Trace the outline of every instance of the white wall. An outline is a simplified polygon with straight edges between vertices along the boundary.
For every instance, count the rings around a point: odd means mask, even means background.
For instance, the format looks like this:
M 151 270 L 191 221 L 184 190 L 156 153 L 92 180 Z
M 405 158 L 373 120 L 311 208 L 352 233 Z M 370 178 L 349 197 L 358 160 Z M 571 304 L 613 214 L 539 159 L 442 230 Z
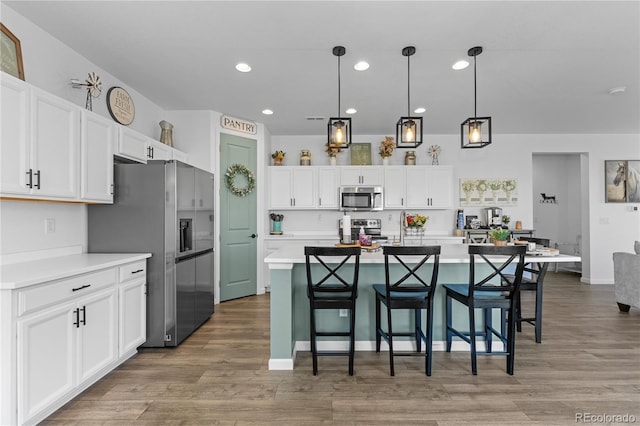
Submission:
M 425 135 L 426 142 L 417 149 L 417 164 L 431 164 L 427 153 L 428 147 L 433 144 L 441 145 L 442 151 L 439 160 L 440 165 L 453 165 L 456 184 L 454 199 L 459 199 L 458 179 L 463 178 L 486 177 L 513 177 L 518 179 L 518 206 L 504 207 L 504 213 L 511 216 L 512 221 L 521 220 L 525 229 L 533 227 L 533 200 L 539 197 L 533 195 L 532 160 L 534 153 L 571 153 L 582 154 L 580 171 L 582 175 L 583 206 L 581 210 L 583 220 L 581 233 L 583 241 L 583 281 L 589 283 L 613 283 L 612 253 L 616 251 L 632 251 L 634 240 L 640 240 L 640 211 L 631 211 L 631 204 L 604 203 L 604 159 L 640 159 L 640 136 L 635 135 L 502 135 L 494 133 L 492 145 L 482 149 L 460 149 L 458 135 Z M 271 137 L 271 151 L 279 149 L 287 152 L 286 164 L 296 165 L 300 149 L 310 149 L 312 153 L 312 165 L 328 164 L 328 159 L 324 151 L 325 135 L 311 136 L 275 136 Z M 382 164 L 376 150 L 385 135 L 355 135 L 354 141 L 372 143 L 373 164 Z M 404 150 L 398 150 L 391 158 L 390 164 L 403 164 Z M 338 164 L 349 165 L 349 156 L 347 152 L 339 154 Z M 440 213 L 443 224 L 448 216 L 453 226 L 453 211 Z M 327 231 L 334 229 L 333 217 L 327 220 Z M 475 214 L 473 209 L 465 208 L 465 214 Z

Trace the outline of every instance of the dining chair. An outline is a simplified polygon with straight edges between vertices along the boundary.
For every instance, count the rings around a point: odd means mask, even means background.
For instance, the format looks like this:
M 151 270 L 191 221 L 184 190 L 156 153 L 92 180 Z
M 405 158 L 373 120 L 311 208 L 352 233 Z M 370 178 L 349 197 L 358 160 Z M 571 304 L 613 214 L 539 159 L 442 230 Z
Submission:
M 318 356 L 348 356 L 349 360 L 348 369 L 349 375 L 353 376 L 355 337 L 356 304 L 361 247 L 305 247 L 306 270 L 307 280 L 307 293 L 310 304 L 310 336 L 313 370 L 313 376 L 318 374 Z M 349 310 L 349 331 L 335 330 L 317 331 L 316 310 L 331 310 L 345 309 Z M 317 337 L 348 337 L 349 344 L 348 351 L 318 351 L 317 344 Z M 354 262 L 349 262 L 352 257 Z
M 548 262 L 532 262 L 525 264 L 524 271 L 519 293 L 517 294 L 516 307 L 516 323 L 517 331 L 521 333 L 523 321 L 534 326 L 535 330 L 535 341 L 541 344 L 542 332 L 543 285 L 544 281 L 549 265 Z M 533 317 L 522 317 L 521 291 L 535 291 L 535 313 Z M 549 247 L 550 239 L 520 236 L 518 240 L 532 242 L 539 246 Z
M 483 246 L 471 245 L 468 249 L 470 259 L 468 284 L 444 284 L 446 296 L 446 351 L 451 352 L 452 340 L 455 335 L 470 344 L 472 374 L 477 375 L 477 355 L 506 355 L 506 369 L 508 374 L 513 375 L 515 354 L 516 301 L 523 274 L 526 246 Z M 461 331 L 453 327 L 452 320 L 453 300 L 468 307 L 469 329 Z M 492 326 L 492 312 L 495 308 L 500 309 L 500 332 Z M 476 330 L 475 309 L 482 309 L 484 319 L 481 331 Z M 503 351 L 494 352 L 492 348 L 492 335 L 498 336 L 504 346 Z M 477 336 L 484 337 L 485 343 L 485 352 L 477 352 L 476 341 Z M 512 262 L 516 262 L 515 274 L 506 273 L 511 269 Z
M 431 376 L 432 361 L 433 298 L 435 291 L 439 267 L 440 246 L 412 246 L 406 247 L 384 246 L 383 252 L 385 263 L 385 284 L 373 284 L 376 300 L 376 352 L 380 352 L 381 340 L 385 340 L 389 346 L 390 375 L 394 377 L 394 356 L 425 356 L 425 372 L 426 376 Z M 413 310 L 414 322 L 413 330 L 400 332 L 393 331 L 392 320 L 392 310 Z M 416 347 L 416 352 L 394 352 L 394 337 L 415 337 Z M 387 331 L 383 330 L 381 324 L 381 305 L 386 305 Z M 421 329 L 422 310 L 426 310 L 426 330 Z M 425 342 L 425 354 L 421 353 L 421 342 Z M 433 261 L 428 267 L 426 262 L 432 257 Z

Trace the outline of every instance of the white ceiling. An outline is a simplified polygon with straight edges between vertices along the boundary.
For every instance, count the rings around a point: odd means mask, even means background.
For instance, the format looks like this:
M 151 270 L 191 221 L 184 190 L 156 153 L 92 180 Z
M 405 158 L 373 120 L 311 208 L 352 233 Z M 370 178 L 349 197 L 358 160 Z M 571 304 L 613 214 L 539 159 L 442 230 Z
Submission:
M 273 135 L 324 134 L 327 121 L 308 121 L 308 116 L 329 118 L 338 114 L 337 61 L 331 48 L 341 44 L 348 50 L 342 60 L 342 110 L 354 106 L 353 125 L 354 134 L 394 134 L 396 120 L 407 113 L 407 59 L 400 54 L 403 47 L 413 44 L 418 52 L 411 58 L 411 108 L 425 106 L 424 125 L 427 134 L 457 134 L 462 121 L 473 114 L 473 64 L 463 72 L 450 69 L 457 59 L 468 59 L 467 49 L 479 44 L 485 50 L 478 58 L 478 116 L 492 115 L 494 133 L 640 133 L 640 2 L 636 1 L 285 1 L 3 1 L 13 9 L 166 110 L 208 109 L 264 123 Z M 243 60 L 254 68 L 250 73 L 238 73 L 233 66 Z M 356 72 L 352 66 L 361 59 L 372 64 L 368 71 Z M 624 94 L 609 95 L 609 89 L 620 86 L 628 88 Z M 276 111 L 271 117 L 260 114 L 265 107 Z M 79 76 L 91 70 L 79 70 Z

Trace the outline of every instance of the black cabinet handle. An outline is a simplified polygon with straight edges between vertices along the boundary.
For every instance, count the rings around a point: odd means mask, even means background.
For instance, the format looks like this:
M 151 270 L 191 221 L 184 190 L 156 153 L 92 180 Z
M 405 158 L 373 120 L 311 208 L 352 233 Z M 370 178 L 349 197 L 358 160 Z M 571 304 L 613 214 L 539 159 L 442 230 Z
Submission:
M 75 316 L 76 314 L 76 319 L 74 323 L 72 324 L 76 326 L 76 328 L 79 328 L 79 308 L 78 308 L 74 310 Z
M 86 306 L 83 305 L 82 309 L 81 310 L 83 314 L 82 324 L 85 325 L 86 325 Z
M 138 269 L 140 270 L 132 271 L 131 274 L 136 274 L 144 271 L 144 269 Z
M 35 185 L 36 188 L 39 189 L 41 188 L 41 172 L 39 169 L 35 174 L 35 175 L 37 178 L 37 183 Z
M 72 290 L 73 292 L 78 291 L 89 287 L 92 285 L 87 284 L 80 287 L 76 288 L 74 288 Z
M 33 188 L 33 171 L 34 170 L 30 169 L 26 173 L 29 177 L 28 183 L 26 185 L 27 187 L 32 188 Z

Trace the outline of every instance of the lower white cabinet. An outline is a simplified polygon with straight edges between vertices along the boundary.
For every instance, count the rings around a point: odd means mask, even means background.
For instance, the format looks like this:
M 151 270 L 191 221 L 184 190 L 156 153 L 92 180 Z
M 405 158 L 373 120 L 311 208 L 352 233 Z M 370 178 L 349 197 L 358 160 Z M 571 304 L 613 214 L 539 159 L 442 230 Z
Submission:
M 3 353 L 0 376 L 3 380 L 0 424 L 30 425 L 38 423 L 135 353 L 138 346 L 145 342 L 146 334 L 146 259 L 38 284 L 14 290 L 1 290 L 3 344 L 11 348 L 11 356 Z

